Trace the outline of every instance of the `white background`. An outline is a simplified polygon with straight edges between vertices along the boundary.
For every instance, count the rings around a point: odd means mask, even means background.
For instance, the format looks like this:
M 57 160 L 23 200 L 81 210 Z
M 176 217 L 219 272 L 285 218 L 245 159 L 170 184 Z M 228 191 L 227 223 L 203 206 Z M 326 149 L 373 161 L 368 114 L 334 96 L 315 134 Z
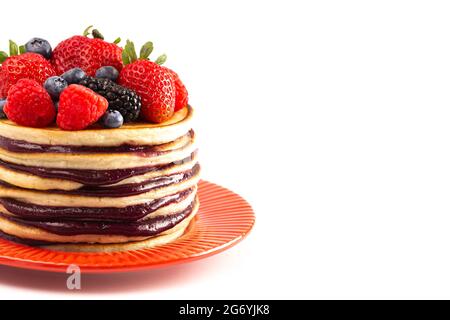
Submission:
M 229 251 L 202 261 L 160 270 L 107 276 L 83 276 L 81 292 L 69 292 L 65 287 L 65 276 L 0 267 L 0 298 L 166 298 L 170 299 L 189 298 L 450 298 L 450 5 L 445 1 L 186 1 L 62 1 L 2 2 L 0 43 L 6 50 L 9 37 L 21 43 L 34 36 L 41 36 L 55 42 L 80 32 L 92 22 L 111 40 L 118 36 L 131 38 L 139 45 L 148 40 L 155 41 L 156 55 L 165 52 L 169 57 L 167 65 L 180 73 L 190 92 L 191 102 L 197 109 L 197 130 L 200 137 L 204 178 L 225 186 L 243 195 L 254 207 L 257 217 L 256 226 L 249 238 Z

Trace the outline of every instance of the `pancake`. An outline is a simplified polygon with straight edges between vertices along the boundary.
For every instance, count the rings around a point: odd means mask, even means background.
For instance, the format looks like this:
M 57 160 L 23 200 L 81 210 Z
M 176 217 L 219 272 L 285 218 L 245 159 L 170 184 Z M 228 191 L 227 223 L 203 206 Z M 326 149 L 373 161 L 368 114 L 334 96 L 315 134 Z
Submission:
M 193 108 L 187 107 L 177 112 L 169 121 L 161 124 L 139 123 L 126 124 L 117 129 L 104 129 L 94 125 L 87 130 L 75 131 L 64 131 L 55 127 L 45 128 L 32 128 L 19 126 L 7 120 L 0 120 L 0 237 L 34 246 L 43 246 L 53 250 L 99 252 L 107 252 L 151 247 L 172 241 L 182 235 L 198 211 L 197 186 L 200 176 L 195 135 L 192 129 Z
M 100 252 L 105 253 L 121 251 L 128 251 L 152 248 L 153 247 L 169 243 L 181 237 L 194 222 L 195 215 L 188 218 L 173 228 L 171 233 L 162 234 L 145 240 L 137 241 L 133 241 L 125 243 L 103 244 L 54 244 L 44 241 L 38 241 L 26 240 L 6 234 L 0 231 L 0 238 L 19 243 L 25 245 L 41 247 L 50 250 L 68 252 L 88 252 L 93 253 Z
M 194 134 L 188 136 L 184 136 L 181 140 L 164 147 L 161 147 L 161 151 L 148 155 L 144 155 L 137 153 L 82 154 L 62 153 L 21 153 L 11 152 L 4 149 L 0 149 L 0 160 L 9 163 L 27 166 L 66 169 L 79 169 L 102 170 L 121 168 L 130 168 L 154 165 L 159 165 L 181 160 L 187 157 L 196 150 Z
M 4 217 L 0 216 L 0 231 L 7 235 L 22 239 L 22 242 L 27 242 L 27 240 L 38 241 L 42 241 L 48 245 L 59 244 L 65 245 L 72 244 L 106 244 L 110 245 L 125 244 L 131 242 L 150 240 L 155 237 L 158 237 L 162 235 L 168 235 L 182 228 L 186 228 L 189 223 L 198 211 L 199 205 L 198 199 L 193 202 L 192 208 L 189 213 L 182 221 L 171 227 L 166 229 L 154 236 L 130 236 L 113 234 L 109 235 L 100 234 L 88 234 L 66 235 L 62 235 L 54 233 L 35 227 L 22 224 L 8 219 Z
M 164 233 L 158 236 L 144 240 L 126 243 L 104 244 L 70 244 L 48 245 L 44 245 L 43 248 L 67 252 L 107 252 L 126 251 L 146 249 L 166 244 L 171 242 L 181 237 L 193 222 L 195 215 L 191 216 L 172 229 L 170 233 Z
M 56 206 L 42 206 L 9 198 L 0 198 L 0 214 L 21 218 L 32 221 L 55 221 L 59 220 L 82 221 L 141 221 L 159 216 L 166 215 L 183 210 L 189 206 L 194 200 L 197 190 L 197 186 L 158 199 L 150 200 L 138 205 L 115 208 L 116 207 L 78 207 Z
M 8 120 L 0 120 L 0 136 L 12 139 L 21 140 L 33 143 L 45 145 L 97 146 L 109 147 L 112 146 L 118 146 L 126 144 L 133 145 L 157 145 L 170 142 L 188 133 L 192 128 L 193 109 L 190 106 L 177 111 L 172 118 L 166 122 L 160 124 L 142 123 L 129 123 L 125 124 L 120 128 L 112 130 L 99 127 L 78 131 L 65 131 L 61 130 L 56 127 L 44 128 L 33 128 L 20 126 Z
M 67 174 L 65 179 L 59 178 L 64 176 L 59 168 L 55 170 L 52 178 L 52 170 L 47 170 L 44 172 L 42 168 L 36 169 L 3 163 L 0 160 L 0 176 L 3 181 L 9 184 L 27 189 L 44 190 L 76 190 L 88 185 L 99 185 L 110 186 L 142 182 L 146 180 L 160 176 L 164 176 L 179 172 L 185 171 L 193 168 L 197 163 L 197 157 L 195 153 L 183 160 L 178 165 L 166 165 L 159 167 L 142 174 L 130 175 L 125 175 L 121 178 L 117 178 L 113 183 L 103 182 L 93 183 L 91 179 L 84 181 L 79 176 L 77 180 L 73 175 Z M 96 172 L 97 177 L 104 171 Z M 31 172 L 38 173 L 33 175 Z
M 191 177 L 183 181 L 165 186 L 156 188 L 134 196 L 118 197 L 92 196 L 65 194 L 54 192 L 32 190 L 8 186 L 0 185 L 0 198 L 7 198 L 20 199 L 26 202 L 43 206 L 69 206 L 74 207 L 78 206 L 87 207 L 123 207 L 140 204 L 150 200 L 158 199 L 181 191 L 196 186 L 200 178 L 200 171 L 198 171 Z

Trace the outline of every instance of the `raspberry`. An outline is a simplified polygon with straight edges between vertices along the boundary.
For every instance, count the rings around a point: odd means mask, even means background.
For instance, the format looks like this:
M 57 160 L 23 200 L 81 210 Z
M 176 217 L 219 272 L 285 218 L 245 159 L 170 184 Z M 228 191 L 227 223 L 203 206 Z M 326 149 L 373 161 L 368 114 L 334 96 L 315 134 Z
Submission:
M 31 127 L 44 127 L 53 122 L 56 112 L 51 97 L 39 83 L 30 79 L 22 79 L 10 88 L 4 111 L 8 118 L 19 125 Z
M 100 117 L 104 114 L 108 107 L 108 101 L 103 97 L 97 94 L 90 89 L 76 84 L 72 84 L 62 92 L 59 103 L 57 119 L 57 125 L 64 130 L 81 130 L 98 121 Z

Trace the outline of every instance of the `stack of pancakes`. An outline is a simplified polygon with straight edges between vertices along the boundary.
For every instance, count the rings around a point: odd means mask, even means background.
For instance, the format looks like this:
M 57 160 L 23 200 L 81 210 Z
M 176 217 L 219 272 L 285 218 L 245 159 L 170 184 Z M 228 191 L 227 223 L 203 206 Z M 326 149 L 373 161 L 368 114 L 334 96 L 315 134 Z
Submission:
M 0 237 L 26 244 L 68 251 L 107 251 L 139 249 L 169 242 L 181 236 L 198 210 L 197 187 L 200 169 L 197 161 L 195 139 L 191 126 L 193 109 L 187 107 L 177 112 L 168 122 L 159 125 L 138 123 L 127 124 L 118 129 L 106 129 L 96 128 L 80 131 L 63 131 L 57 128 L 47 128 L 39 129 L 19 126 L 7 120 L 0 120 Z

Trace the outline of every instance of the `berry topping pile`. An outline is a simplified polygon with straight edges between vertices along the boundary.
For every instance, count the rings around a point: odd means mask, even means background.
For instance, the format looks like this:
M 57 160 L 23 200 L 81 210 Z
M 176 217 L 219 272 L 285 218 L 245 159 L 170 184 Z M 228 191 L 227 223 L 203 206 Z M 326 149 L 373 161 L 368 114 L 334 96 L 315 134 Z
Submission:
M 177 73 L 162 65 L 167 59 L 166 55 L 161 55 L 154 62 L 148 59 L 153 50 L 153 42 L 148 42 L 143 45 L 138 56 L 133 42 L 127 40 L 124 47 L 119 46 L 122 39 L 118 38 L 113 42 L 108 42 L 99 31 L 89 26 L 82 35 L 76 35 L 60 42 L 54 49 L 47 40 L 40 38 L 33 38 L 23 45 L 19 46 L 11 40 L 9 44 L 9 54 L 0 50 L 0 119 L 8 119 L 20 125 L 39 128 L 56 125 L 63 130 L 83 130 L 93 125 L 111 129 L 120 127 L 125 123 L 141 121 L 160 123 L 170 120 L 174 113 L 188 105 L 188 92 Z

